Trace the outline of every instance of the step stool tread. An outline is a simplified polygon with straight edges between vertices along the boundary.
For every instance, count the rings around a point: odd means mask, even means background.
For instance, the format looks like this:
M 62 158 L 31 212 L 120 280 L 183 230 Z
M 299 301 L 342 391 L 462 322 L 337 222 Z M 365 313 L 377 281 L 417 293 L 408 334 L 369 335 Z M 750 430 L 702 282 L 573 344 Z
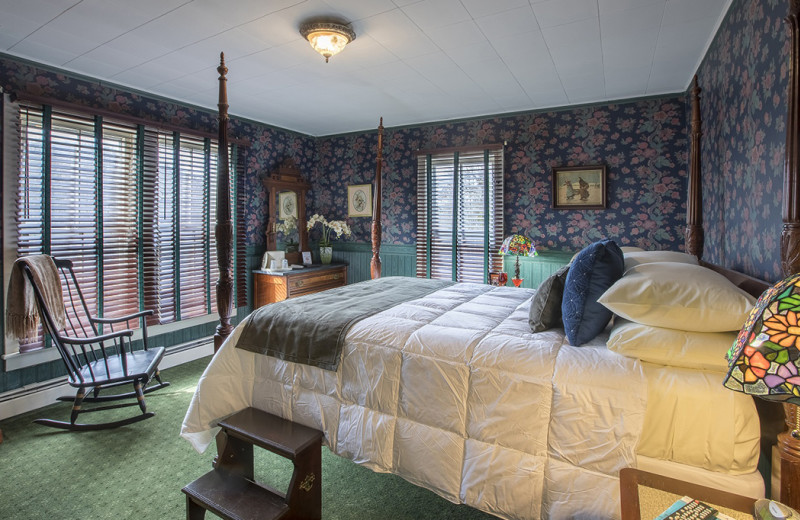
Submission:
M 284 517 L 289 511 L 289 506 L 284 502 L 283 498 L 256 484 L 239 476 L 217 470 L 212 470 L 186 486 L 181 490 L 209 510 L 227 519 L 236 520 L 277 520 Z
M 284 457 L 294 460 L 309 447 L 319 448 L 323 434 L 319 431 L 312 428 L 295 423 L 255 408 L 249 407 L 223 420 L 218 425 L 230 433 L 260 447 L 276 453 Z

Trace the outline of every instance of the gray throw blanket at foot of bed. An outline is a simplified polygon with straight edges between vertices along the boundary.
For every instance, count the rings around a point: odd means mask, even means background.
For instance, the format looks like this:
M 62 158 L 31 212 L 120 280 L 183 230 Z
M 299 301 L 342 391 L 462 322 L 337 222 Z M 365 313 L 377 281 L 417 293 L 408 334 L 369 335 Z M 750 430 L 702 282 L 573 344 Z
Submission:
M 288 361 L 310 365 L 329 370 L 336 370 L 341 356 L 342 344 L 348 330 L 355 322 L 404 302 L 420 298 L 453 283 L 449 281 L 402 277 L 388 277 L 358 283 L 263 306 L 252 313 L 250 320 L 243 325 L 243 330 L 236 347 L 244 350 L 276 357 Z

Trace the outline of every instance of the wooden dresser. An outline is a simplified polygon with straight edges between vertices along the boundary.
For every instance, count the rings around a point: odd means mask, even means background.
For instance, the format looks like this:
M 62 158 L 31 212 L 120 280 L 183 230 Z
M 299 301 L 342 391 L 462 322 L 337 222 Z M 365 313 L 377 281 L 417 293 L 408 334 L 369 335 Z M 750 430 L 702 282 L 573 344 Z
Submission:
M 253 270 L 254 284 L 254 309 L 264 305 L 303 295 L 315 293 L 328 289 L 342 286 L 347 283 L 347 264 L 330 264 L 328 265 L 316 265 L 283 273 L 272 273 L 261 270 Z

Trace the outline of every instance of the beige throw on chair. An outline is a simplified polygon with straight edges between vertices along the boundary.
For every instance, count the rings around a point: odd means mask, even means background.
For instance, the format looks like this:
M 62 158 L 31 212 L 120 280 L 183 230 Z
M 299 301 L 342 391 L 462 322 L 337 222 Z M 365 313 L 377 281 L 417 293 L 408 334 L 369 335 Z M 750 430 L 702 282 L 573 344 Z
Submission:
M 34 289 L 24 271 L 24 266 L 28 266 L 38 286 L 42 292 L 42 296 L 50 312 L 57 328 L 61 329 L 64 325 L 65 313 L 60 276 L 53 260 L 49 255 L 33 255 L 17 259 L 12 268 L 8 291 L 8 304 L 6 318 L 9 334 L 21 341 L 35 337 L 38 329 L 39 321 L 39 314 L 34 293 Z

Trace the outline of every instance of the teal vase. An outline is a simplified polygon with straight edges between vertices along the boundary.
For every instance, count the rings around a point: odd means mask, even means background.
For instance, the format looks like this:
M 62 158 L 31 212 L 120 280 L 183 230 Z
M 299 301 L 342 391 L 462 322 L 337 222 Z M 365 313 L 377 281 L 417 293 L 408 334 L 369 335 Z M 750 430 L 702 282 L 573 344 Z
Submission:
M 332 246 L 325 246 L 327 247 L 320 246 L 320 256 L 322 264 L 330 264 L 332 259 L 332 250 L 333 252 Z

